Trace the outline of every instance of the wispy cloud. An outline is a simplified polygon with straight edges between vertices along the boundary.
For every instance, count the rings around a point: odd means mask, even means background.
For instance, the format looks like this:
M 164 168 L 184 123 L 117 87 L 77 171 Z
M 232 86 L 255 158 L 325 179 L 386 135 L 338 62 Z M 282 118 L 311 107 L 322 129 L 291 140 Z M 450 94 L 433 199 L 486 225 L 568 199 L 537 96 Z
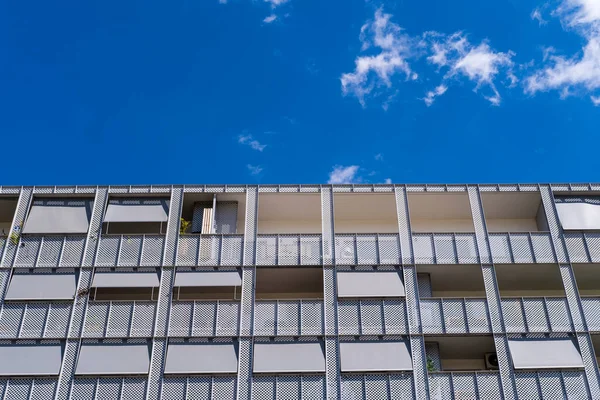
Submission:
M 591 96 L 590 98 L 591 100 L 595 107 L 596 106 L 600 106 L 600 96 L 596 97 L 597 96 Z
M 273 14 L 271 14 L 263 19 L 263 22 L 267 24 L 269 24 L 273 22 L 277 19 L 277 15 Z
M 596 0 L 562 0 L 558 7 L 554 10 L 553 15 L 558 16 L 565 29 L 574 31 L 584 38 L 586 43 L 580 52 L 569 57 L 558 55 L 555 51 L 545 52 L 544 57 L 545 65 L 526 79 L 525 88 L 526 93 L 534 94 L 539 91 L 559 90 L 562 98 L 574 93 L 590 93 L 600 88 L 600 2 Z
M 250 174 L 256 176 L 254 175 L 259 175 L 263 170 L 262 166 L 247 164 L 247 168 Z
M 392 15 L 384 13 L 381 7 L 375 13 L 374 19 L 366 22 L 361 28 L 360 37 L 363 52 L 374 49 L 373 54 L 358 56 L 355 60 L 355 71 L 348 73 L 344 73 L 340 78 L 343 95 L 355 95 L 361 104 L 365 107 L 365 96 L 370 95 L 375 88 L 383 86 L 392 87 L 391 77 L 398 73 L 403 74 L 406 80 L 415 80 L 419 76 L 412 71 L 408 61 L 413 55 L 415 43 L 409 35 L 405 34 L 400 26 L 390 21 Z
M 534 20 L 538 21 L 539 26 L 546 25 L 547 23 L 547 21 L 543 19 L 542 14 L 539 8 L 537 8 L 532 11 L 531 15 L 530 15 L 532 20 Z
M 392 182 L 391 178 L 386 178 L 384 182 L 386 184 L 391 184 Z
M 375 160 L 379 161 L 383 161 L 384 158 L 382 153 L 379 153 L 374 156 Z
M 243 134 L 238 136 L 238 143 L 250 146 L 251 148 L 260 152 L 261 152 L 268 146 L 263 144 L 262 144 L 257 140 L 254 139 L 252 135 L 248 134 Z
M 499 105 L 501 96 L 497 88 L 496 81 L 497 76 L 502 73 L 508 80 L 510 86 L 514 86 L 518 80 L 513 71 L 514 65 L 512 58 L 515 54 L 511 51 L 505 53 L 496 51 L 485 41 L 477 45 L 472 45 L 464 33 L 458 32 L 448 36 L 435 32 L 427 32 L 424 37 L 432 39 L 431 54 L 428 58 L 429 62 L 437 66 L 438 70 L 447 69 L 444 79 L 464 77 L 476 84 L 474 91 L 478 91 L 483 87 L 487 88 L 488 94 L 483 96 L 494 105 Z M 429 106 L 428 99 L 432 102 L 434 97 L 426 96 L 425 101 Z M 444 84 L 437 87 L 448 89 Z
M 279 6 L 288 2 L 290 0 L 263 0 L 266 2 L 270 4 L 272 8 L 275 8 Z
M 227 4 L 227 0 L 218 0 L 220 4 Z
M 340 166 L 338 165 L 333 167 L 333 170 L 329 174 L 328 184 L 340 184 L 359 183 L 363 180 L 358 176 L 359 167 L 358 165 L 344 166 Z
M 428 91 L 423 99 L 426 104 L 428 107 L 432 105 L 435 100 L 435 98 L 440 96 L 444 94 L 447 90 L 448 88 L 446 85 L 442 84 L 438 86 L 432 91 Z

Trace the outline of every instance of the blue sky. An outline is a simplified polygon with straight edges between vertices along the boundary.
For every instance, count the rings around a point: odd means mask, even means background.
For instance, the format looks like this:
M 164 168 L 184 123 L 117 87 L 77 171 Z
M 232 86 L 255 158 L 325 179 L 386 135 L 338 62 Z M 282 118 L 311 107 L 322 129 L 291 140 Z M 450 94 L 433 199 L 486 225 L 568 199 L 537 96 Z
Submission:
M 4 151 L 4 174 L 0 184 L 289 183 L 410 183 L 598 181 L 600 132 L 600 0 L 508 0 L 486 1 L 471 0 L 379 1 L 256 0 L 90 1 L 36 2 L 7 0 L 0 3 L 0 130 Z

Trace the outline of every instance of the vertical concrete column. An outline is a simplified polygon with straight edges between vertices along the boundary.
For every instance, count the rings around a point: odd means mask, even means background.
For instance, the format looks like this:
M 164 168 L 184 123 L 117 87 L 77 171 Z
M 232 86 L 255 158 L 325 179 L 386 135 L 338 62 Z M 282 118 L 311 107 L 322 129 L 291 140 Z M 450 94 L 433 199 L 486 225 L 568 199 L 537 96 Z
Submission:
M 253 327 L 254 315 L 255 289 L 256 269 L 256 245 L 258 210 L 259 198 L 258 187 L 248 187 L 246 194 L 245 227 L 242 279 L 241 310 L 240 315 L 240 331 L 238 361 L 237 392 L 237 400 L 251 400 L 252 382 Z
M 1 263 L 1 267 L 7 268 L 11 268 L 14 262 L 18 245 L 18 243 L 12 241 L 10 236 L 14 232 L 17 226 L 20 230 L 17 232 L 20 234 L 24 225 L 26 216 L 33 197 L 33 187 L 23 187 L 21 189 L 17 206 L 13 219 L 10 232 L 5 245 Z
M 467 189 L 471 209 L 481 266 L 489 312 L 492 328 L 498 361 L 503 393 L 505 399 L 517 399 L 514 373 L 508 352 L 508 342 L 505 332 L 500 296 L 496 277 L 495 268 L 492 262 L 484 211 L 478 186 L 468 186 Z
M 158 400 L 161 395 L 162 382 L 168 339 L 168 328 L 172 295 L 172 288 L 175 276 L 175 266 L 178 242 L 181 213 L 183 202 L 183 187 L 172 187 L 171 194 L 165 242 L 162 260 L 161 277 L 154 330 L 154 337 L 152 343 L 150 365 L 146 397 L 149 400 Z

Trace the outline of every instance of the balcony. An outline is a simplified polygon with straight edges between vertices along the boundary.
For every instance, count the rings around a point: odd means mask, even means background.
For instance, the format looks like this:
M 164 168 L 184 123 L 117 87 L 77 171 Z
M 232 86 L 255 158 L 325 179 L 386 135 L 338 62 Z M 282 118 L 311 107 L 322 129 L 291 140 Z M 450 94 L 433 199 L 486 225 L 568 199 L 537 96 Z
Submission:
M 177 255 L 177 266 L 241 266 L 243 258 L 243 235 L 232 235 L 209 234 L 205 235 L 181 235 L 179 239 Z
M 318 300 L 277 300 L 275 301 L 256 301 L 254 311 L 254 335 L 261 336 L 271 336 L 282 335 L 280 336 L 322 335 L 324 331 L 324 313 L 323 302 Z
M 262 268 L 256 270 L 256 280 L 255 297 L 257 301 L 264 300 L 322 300 L 324 287 L 323 284 L 323 271 L 321 268 L 301 267 L 303 268 L 288 268 L 284 269 L 272 268 Z
M 256 249 L 256 264 L 262 266 L 293 265 L 322 265 L 321 238 L 321 234 L 262 234 L 257 236 Z
M 388 193 L 384 194 L 380 193 L 375 194 L 345 193 L 334 193 L 334 223 L 336 235 L 343 234 L 394 234 L 398 234 L 399 230 L 395 196 Z
M 63 303 L 59 302 L 51 303 L 31 302 L 27 303 L 15 302 L 4 302 L 0 311 L 0 338 L 5 339 L 19 339 L 66 338 L 72 309 L 72 303 Z
M 146 398 L 147 378 L 143 377 L 103 377 L 75 378 L 70 383 L 71 387 L 69 392 L 72 399 L 94 399 L 107 398 L 105 399 L 115 398 L 115 394 L 120 393 L 122 399 L 135 400 L 143 400 Z M 48 397 L 46 396 L 40 396 L 40 399 Z
M 252 379 L 252 399 L 270 400 L 287 399 L 326 399 L 326 383 L 324 375 L 277 375 L 275 376 L 254 376 Z
M 338 331 L 340 335 L 385 335 L 408 334 L 405 299 L 388 299 L 382 300 L 370 299 L 344 300 L 340 299 L 338 302 Z
M 546 217 L 540 194 L 539 192 L 481 192 L 481 199 L 485 217 L 487 230 L 489 233 L 506 232 L 517 233 L 540 232 L 545 232 L 549 231 Z
M 542 372 L 515 372 L 514 374 L 517 392 L 519 399 L 589 399 L 585 374 L 583 371 L 546 371 Z
M 23 235 L 20 239 L 20 243 L 17 249 L 14 266 L 30 268 L 38 267 L 43 268 L 68 267 L 77 267 L 81 266 L 86 240 L 86 235 L 59 235 L 37 236 Z
M 408 193 L 408 200 L 410 216 L 411 229 L 413 233 L 475 233 L 469 199 L 466 192 L 460 193 Z
M 600 329 L 600 264 L 572 264 L 578 290 L 581 297 L 582 306 L 588 330 L 599 333 Z
M 415 263 L 420 264 L 475 264 L 479 263 L 479 256 L 477 247 L 476 238 L 474 233 L 413 233 L 412 238 Z
M 321 198 L 319 194 L 305 193 L 279 193 L 275 194 L 269 193 L 260 193 L 259 200 L 257 222 L 257 231 L 259 235 L 275 235 L 280 234 L 284 235 L 293 234 L 320 235 L 322 231 L 321 206 Z
M 34 379 L 30 378 L 18 378 L 0 379 L 0 393 L 4 394 L 4 399 L 53 399 L 58 385 L 58 380 L 56 379 L 39 377 Z
M 342 374 L 341 378 L 340 399 L 362 400 L 379 399 L 414 399 L 415 397 L 413 386 L 413 376 L 411 371 L 406 373 L 390 374 Z
M 151 337 L 153 333 L 155 316 L 157 306 L 156 302 L 146 301 L 90 301 L 87 307 L 83 330 L 83 337 L 94 338 L 105 338 L 116 337 L 120 338 L 137 337 Z
M 476 265 L 466 265 L 462 266 L 450 265 L 441 267 L 429 265 L 430 266 L 419 266 L 417 270 L 422 328 L 424 333 L 433 334 L 448 334 L 487 333 L 491 332 L 491 328 L 484 284 L 480 266 Z
M 401 263 L 400 256 L 400 246 L 398 234 L 335 234 L 336 263 L 339 265 L 396 265 Z
M 190 337 L 237 336 L 239 331 L 240 301 L 229 301 L 217 300 L 215 301 L 173 301 L 171 309 L 169 328 L 169 336 L 178 337 Z
M 431 400 L 444 400 L 449 399 L 462 400 L 473 399 L 471 400 L 484 399 L 502 399 L 502 389 L 499 371 L 480 371 L 478 372 L 429 372 L 429 388 Z
M 160 399 L 166 400 L 203 399 L 235 399 L 237 395 L 236 388 L 237 376 L 191 376 L 189 377 L 164 377 L 162 381 L 162 391 Z
M 529 232 L 527 233 L 489 233 L 489 244 L 491 251 L 493 263 L 551 263 L 555 262 L 555 258 L 552 240 L 549 232 Z
M 161 266 L 165 241 L 165 236 L 158 234 L 142 234 L 140 235 L 104 235 L 99 238 L 98 249 L 96 256 L 95 265 L 104 267 L 123 266 Z
M 427 361 L 427 368 L 429 373 L 446 372 L 471 372 L 488 371 L 492 369 L 497 369 L 497 366 L 491 365 L 488 355 L 494 354 L 496 350 L 494 342 L 493 336 L 489 335 L 471 335 L 467 336 L 425 336 L 425 346 Z M 474 376 L 474 373 L 468 376 Z
M 600 263 L 600 233 L 568 232 L 564 232 L 564 238 L 568 252 L 569 258 L 572 263 Z

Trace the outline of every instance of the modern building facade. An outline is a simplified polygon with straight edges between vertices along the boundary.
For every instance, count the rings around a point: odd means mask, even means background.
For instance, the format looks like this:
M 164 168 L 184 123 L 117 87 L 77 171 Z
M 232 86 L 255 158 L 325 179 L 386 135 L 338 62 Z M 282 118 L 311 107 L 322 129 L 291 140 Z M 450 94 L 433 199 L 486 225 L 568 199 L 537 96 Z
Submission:
M 599 399 L 600 313 L 600 184 L 519 184 L 511 185 L 353 185 L 0 187 L 0 400 L 31 399 L 247 400 L 292 399 L 394 400 L 407 399 Z

